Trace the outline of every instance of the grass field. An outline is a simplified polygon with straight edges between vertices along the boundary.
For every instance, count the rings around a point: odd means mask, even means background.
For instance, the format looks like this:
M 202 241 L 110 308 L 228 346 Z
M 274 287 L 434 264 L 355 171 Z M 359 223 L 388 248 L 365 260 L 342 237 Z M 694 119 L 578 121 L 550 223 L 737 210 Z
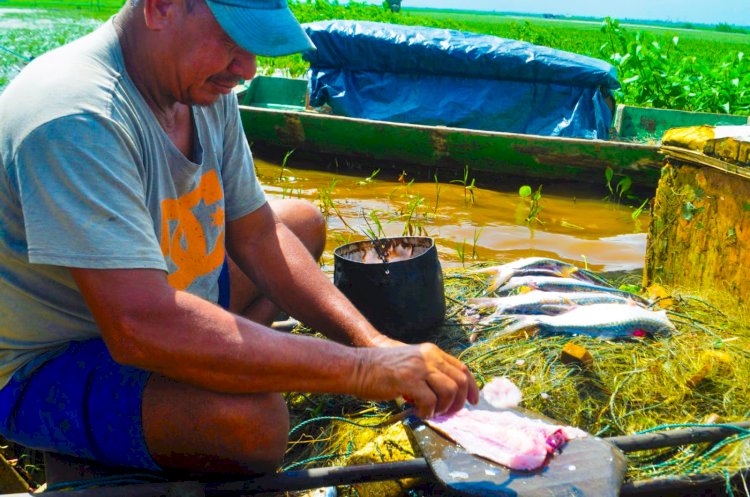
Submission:
M 449 20 L 460 24 L 464 30 L 511 38 L 519 34 L 528 34 L 553 43 L 548 46 L 599 58 L 599 49 L 607 40 L 602 30 L 603 21 L 599 19 L 567 18 L 546 19 L 540 16 L 526 16 L 509 13 L 497 14 L 489 12 L 463 12 L 452 10 L 426 9 L 405 9 L 407 14 L 438 20 Z M 668 23 L 657 24 L 622 21 L 621 26 L 634 32 L 642 31 L 658 38 L 668 38 L 679 37 L 686 53 L 701 54 L 706 62 L 719 60 L 729 51 L 750 51 L 750 35 L 745 33 L 721 32 L 709 27 L 695 28 L 691 29 Z
M 366 20 L 456 29 L 526 41 L 605 60 L 616 66 L 623 88 L 616 93 L 616 101 L 629 104 L 699 111 L 750 114 L 750 67 L 744 55 L 750 50 L 750 29 L 721 26 L 726 32 L 718 31 L 716 26 L 698 25 L 689 29 L 684 25 L 650 22 L 642 24 L 581 18 L 552 18 L 485 12 L 421 9 L 408 9 L 396 14 L 374 5 L 352 2 L 345 6 L 323 0 L 304 2 L 292 0 L 290 4 L 301 23 L 327 19 Z M 0 91 L 29 59 L 91 30 L 118 10 L 124 0 L 82 0 L 71 2 L 59 0 L 0 0 L 0 44 Z M 279 58 L 259 58 L 260 72 L 266 74 L 281 73 L 296 76 L 302 76 L 308 67 L 299 55 Z

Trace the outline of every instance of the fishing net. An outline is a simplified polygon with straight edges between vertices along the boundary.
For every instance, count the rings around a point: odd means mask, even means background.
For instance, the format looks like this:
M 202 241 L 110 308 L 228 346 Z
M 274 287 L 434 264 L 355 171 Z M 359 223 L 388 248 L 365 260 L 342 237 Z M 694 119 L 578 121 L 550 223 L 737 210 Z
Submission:
M 502 335 L 502 323 L 479 324 L 474 307 L 467 305 L 467 299 L 486 295 L 488 277 L 468 269 L 446 271 L 445 277 L 448 317 L 435 336 L 436 343 L 464 361 L 481 384 L 497 376 L 506 376 L 518 385 L 525 396 L 520 406 L 602 437 L 627 435 L 663 427 L 676 427 L 746 420 L 750 414 L 750 383 L 745 380 L 750 374 L 750 330 L 746 315 L 722 295 L 700 297 L 655 287 L 651 296 L 657 306 L 665 307 L 677 331 L 659 339 L 644 337 L 621 341 L 608 341 L 582 336 L 561 336 L 531 337 L 526 334 Z M 398 411 L 389 403 L 371 403 L 343 397 L 290 395 L 293 427 L 287 462 L 287 468 L 339 464 L 349 464 L 411 458 L 414 451 L 396 431 L 388 434 L 378 424 Z M 718 472 L 729 474 L 750 465 L 750 430 L 742 430 L 720 442 L 629 453 L 627 480 L 638 480 L 663 476 Z M 366 486 L 346 490 L 361 495 L 396 495 L 410 487 L 410 482 L 400 482 L 397 489 L 368 491 Z M 639 285 L 640 276 L 624 274 L 609 279 L 616 288 Z

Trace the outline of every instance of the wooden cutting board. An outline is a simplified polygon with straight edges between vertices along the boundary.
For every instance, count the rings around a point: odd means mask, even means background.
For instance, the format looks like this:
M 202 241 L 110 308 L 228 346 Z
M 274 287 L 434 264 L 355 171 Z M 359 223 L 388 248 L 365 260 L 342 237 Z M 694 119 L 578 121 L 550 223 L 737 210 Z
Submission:
M 459 445 L 434 430 L 415 417 L 411 417 L 406 422 L 413 440 L 420 448 L 438 481 L 448 489 L 459 494 L 471 496 L 528 497 L 617 497 L 623 481 L 627 466 L 624 455 L 615 446 L 600 438 L 591 436 L 568 441 L 559 453 L 553 456 L 546 467 L 533 471 L 521 471 L 513 470 L 467 452 Z M 517 408 L 511 410 L 519 415 L 559 425 L 564 424 L 532 412 Z M 487 403 L 482 399 L 476 409 L 500 411 Z

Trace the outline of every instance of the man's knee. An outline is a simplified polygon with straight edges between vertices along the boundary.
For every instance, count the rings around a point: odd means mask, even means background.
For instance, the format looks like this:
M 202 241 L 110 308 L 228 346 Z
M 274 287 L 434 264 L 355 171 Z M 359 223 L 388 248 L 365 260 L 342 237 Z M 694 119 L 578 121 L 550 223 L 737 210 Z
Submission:
M 326 226 L 325 219 L 318 208 L 311 203 L 304 200 L 296 199 L 283 199 L 271 201 L 270 205 L 281 221 L 299 238 L 316 260 L 320 259 L 325 248 L 326 238 Z
M 289 417 L 284 398 L 279 394 L 228 395 L 207 391 L 153 374 L 143 395 L 143 419 L 144 433 L 148 447 L 157 464 L 167 468 L 178 468 L 214 472 L 240 472 L 255 473 L 273 471 L 280 465 L 286 449 L 289 427 Z
M 254 416 L 251 423 L 243 410 L 235 413 L 225 421 L 232 425 L 225 433 L 235 433 L 239 436 L 234 440 L 238 449 L 237 458 L 241 459 L 243 455 L 256 454 L 245 461 L 251 471 L 270 472 L 274 471 L 281 465 L 288 444 L 289 422 L 289 416 L 285 401 L 280 394 L 264 394 L 255 396 L 254 409 L 262 413 L 262 416 Z

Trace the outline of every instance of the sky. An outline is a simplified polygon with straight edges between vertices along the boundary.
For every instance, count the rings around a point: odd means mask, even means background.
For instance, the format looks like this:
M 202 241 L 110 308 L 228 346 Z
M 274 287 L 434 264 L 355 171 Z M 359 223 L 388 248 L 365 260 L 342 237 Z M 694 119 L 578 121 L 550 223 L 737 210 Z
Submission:
M 493 10 L 507 12 L 546 13 L 564 15 L 604 17 L 656 20 L 710 24 L 726 23 L 741 26 L 750 26 L 750 0 L 525 0 L 402 0 L 402 5 L 407 7 L 455 8 L 473 10 Z M 379 0 L 372 3 L 381 3 Z

